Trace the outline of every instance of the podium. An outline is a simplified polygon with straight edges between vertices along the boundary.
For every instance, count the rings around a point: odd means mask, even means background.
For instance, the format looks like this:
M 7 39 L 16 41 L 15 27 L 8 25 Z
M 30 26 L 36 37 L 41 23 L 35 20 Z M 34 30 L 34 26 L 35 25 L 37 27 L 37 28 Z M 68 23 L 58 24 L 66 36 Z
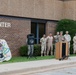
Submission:
M 69 47 L 68 42 L 59 42 L 57 43 L 56 44 L 56 53 L 55 58 L 57 59 L 61 59 L 66 56 L 68 56 L 68 52 L 70 51 L 68 51 L 69 49 L 68 45 Z

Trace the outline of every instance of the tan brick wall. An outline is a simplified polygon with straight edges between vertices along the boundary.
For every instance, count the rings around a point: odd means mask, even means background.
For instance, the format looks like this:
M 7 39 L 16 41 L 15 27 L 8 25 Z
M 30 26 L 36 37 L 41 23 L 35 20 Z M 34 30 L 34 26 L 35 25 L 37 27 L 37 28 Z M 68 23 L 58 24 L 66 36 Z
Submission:
M 31 28 L 30 30 L 31 26 L 31 21 L 30 20 L 15 18 L 10 18 L 6 17 L 8 18 L 3 17 L 1 18 L 0 16 L 0 22 L 7 22 L 11 23 L 11 27 L 9 28 L 2 27 L 4 28 L 0 27 L 0 40 L 1 38 L 6 40 L 11 50 L 13 56 L 20 54 L 19 53 L 19 48 L 24 45 L 25 45 L 26 41 L 25 40 L 28 33 L 29 35 Z
M 72 19 L 76 20 L 76 0 L 72 0 L 64 1 L 65 2 L 58 0 L 0 0 L 0 14 L 5 15 L 19 16 L 24 17 L 37 18 L 46 19 L 55 20 L 59 20 L 65 18 Z
M 72 1 L 65 1 L 64 4 L 64 11 L 63 16 L 64 14 L 63 18 L 66 18 L 76 20 L 76 1 L 74 0 L 70 0 Z
M 49 21 L 46 23 L 46 35 L 49 35 L 50 31 L 52 34 L 56 34 L 55 33 L 57 22 L 53 22 Z
M 62 18 L 63 6 L 63 2 L 58 0 L 0 0 L 0 14 L 6 15 L 19 16 L 25 17 L 36 18 L 47 19 L 54 20 L 58 20 Z

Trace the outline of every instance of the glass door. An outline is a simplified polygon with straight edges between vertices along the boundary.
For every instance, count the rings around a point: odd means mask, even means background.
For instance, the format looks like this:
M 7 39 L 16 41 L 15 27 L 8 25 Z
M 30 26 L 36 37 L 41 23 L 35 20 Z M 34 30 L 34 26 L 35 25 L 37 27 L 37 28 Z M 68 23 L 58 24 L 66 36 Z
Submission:
M 32 32 L 35 36 L 35 44 L 39 44 L 40 40 L 40 39 L 43 35 L 44 33 L 45 35 L 45 23 L 38 23 L 32 22 L 31 25 L 31 34 Z

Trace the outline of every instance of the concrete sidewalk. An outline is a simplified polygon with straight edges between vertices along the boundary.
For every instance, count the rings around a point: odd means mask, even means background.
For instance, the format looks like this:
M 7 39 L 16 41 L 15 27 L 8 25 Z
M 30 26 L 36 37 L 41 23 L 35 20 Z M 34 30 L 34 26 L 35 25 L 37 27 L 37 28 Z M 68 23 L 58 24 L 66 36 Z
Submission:
M 0 64 L 0 75 L 4 75 L 2 74 L 6 73 L 4 74 L 13 72 L 14 73 L 16 72 L 27 71 L 25 72 L 38 69 L 48 68 L 47 67 L 51 68 L 54 67 L 58 67 L 59 65 L 63 66 L 64 65 L 72 64 L 76 64 L 76 57 L 69 57 L 69 59 L 68 60 L 64 60 L 60 61 L 55 59 L 41 60 L 36 61 L 22 62 L 13 63 L 5 64 Z M 11 75 L 11 74 L 10 73 L 10 75 Z M 14 75 L 15 75 L 16 74 L 14 74 Z

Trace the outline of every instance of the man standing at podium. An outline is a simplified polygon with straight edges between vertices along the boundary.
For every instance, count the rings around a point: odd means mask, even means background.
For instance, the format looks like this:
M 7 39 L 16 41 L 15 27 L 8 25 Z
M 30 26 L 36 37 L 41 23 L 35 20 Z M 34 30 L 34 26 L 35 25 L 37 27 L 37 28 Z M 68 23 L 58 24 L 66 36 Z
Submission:
M 69 55 L 70 53 L 70 46 L 71 36 L 67 33 L 69 33 L 67 30 L 65 35 L 64 36 L 66 42 L 67 40 L 69 47 Z
M 59 42 L 65 41 L 65 39 L 63 35 L 63 32 L 61 30 L 59 38 Z

